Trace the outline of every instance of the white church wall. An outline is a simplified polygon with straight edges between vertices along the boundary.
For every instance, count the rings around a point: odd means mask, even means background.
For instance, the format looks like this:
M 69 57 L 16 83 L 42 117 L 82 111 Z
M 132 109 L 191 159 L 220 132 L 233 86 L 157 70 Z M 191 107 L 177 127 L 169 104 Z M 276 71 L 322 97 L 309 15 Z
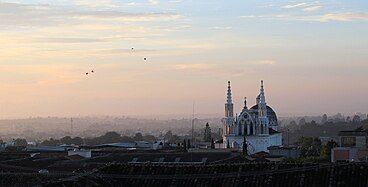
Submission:
M 282 137 L 281 132 L 277 134 L 262 136 L 247 136 L 246 139 L 248 146 L 248 150 L 249 154 L 253 154 L 261 151 L 268 152 L 268 147 L 275 146 L 281 146 L 282 144 Z M 243 146 L 243 140 L 244 140 L 243 136 L 228 136 L 224 139 L 224 143 L 223 145 L 225 149 L 227 145 L 227 141 L 229 143 L 230 148 L 237 148 L 241 150 Z

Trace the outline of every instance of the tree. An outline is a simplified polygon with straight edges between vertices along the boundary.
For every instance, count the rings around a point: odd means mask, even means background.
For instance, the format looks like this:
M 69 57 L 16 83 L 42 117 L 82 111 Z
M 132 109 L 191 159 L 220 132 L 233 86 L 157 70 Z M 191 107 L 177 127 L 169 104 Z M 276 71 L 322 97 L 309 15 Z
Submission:
M 164 137 L 167 141 L 171 139 L 173 135 L 172 132 L 173 131 L 169 131 L 165 133 L 167 134 L 164 135 Z
M 337 147 L 337 143 L 335 141 L 331 140 L 329 141 L 323 146 L 322 147 L 320 156 L 322 156 L 320 157 L 326 160 L 331 161 L 331 149 L 335 147 Z
M 207 124 L 206 122 L 206 126 L 204 130 L 204 141 L 206 142 L 210 142 L 212 138 L 211 135 L 211 129 L 208 122 Z
M 142 141 L 143 140 L 143 136 L 142 133 L 139 132 L 135 134 L 134 139 L 134 140 L 138 141 Z
M 145 135 L 144 137 L 143 135 L 143 140 L 150 142 L 153 142 L 157 140 L 155 136 L 151 135 Z
M 322 117 L 321 124 L 323 124 L 327 123 L 328 119 L 327 113 L 326 115 L 325 113 Z
M 243 153 L 243 156 L 248 156 L 248 149 L 247 142 L 245 137 L 244 135 L 243 147 L 243 151 L 242 149 Z
M 72 138 L 70 136 L 66 136 L 60 139 L 60 143 L 69 145 L 72 144 Z
M 360 123 L 361 121 L 361 119 L 359 115 L 354 115 L 352 122 L 356 124 Z
M 305 118 L 301 118 L 299 121 L 299 123 L 300 127 L 301 125 L 305 125 L 306 123 L 306 122 Z
M 83 143 L 84 142 L 82 138 L 78 137 L 72 138 L 70 136 L 66 136 L 60 139 L 60 143 L 62 144 L 73 145 L 71 144 L 78 145 L 82 145 Z
M 56 140 L 52 138 L 48 139 L 50 140 L 44 140 L 41 144 L 41 145 L 46 146 L 55 146 L 60 144 L 60 141 L 58 140 Z
M 301 151 L 301 156 L 304 157 L 308 157 L 319 156 L 320 154 L 322 144 L 319 138 L 308 137 L 304 137 L 300 139 L 299 143 L 299 147 Z
M 180 141 L 180 137 L 177 135 L 172 135 L 170 139 L 168 139 L 168 142 L 171 143 L 179 143 Z
M 15 140 L 14 141 L 14 146 L 17 147 L 26 147 L 28 144 L 26 140 L 25 139 L 21 139 L 19 138 Z
M 187 144 L 185 138 L 183 142 L 183 147 L 184 151 L 187 151 Z
M 211 149 L 215 149 L 215 146 L 213 138 L 211 140 Z
M 84 140 L 80 137 L 76 137 L 72 139 L 71 143 L 75 145 L 83 145 L 84 144 Z
M 296 126 L 297 125 L 295 121 L 293 120 L 288 124 L 291 126 Z
M 85 139 L 85 143 L 89 145 L 93 145 L 104 144 L 120 142 L 122 141 L 122 138 L 120 134 L 116 132 L 112 131 L 110 131 L 103 135 L 98 137 L 89 139 Z

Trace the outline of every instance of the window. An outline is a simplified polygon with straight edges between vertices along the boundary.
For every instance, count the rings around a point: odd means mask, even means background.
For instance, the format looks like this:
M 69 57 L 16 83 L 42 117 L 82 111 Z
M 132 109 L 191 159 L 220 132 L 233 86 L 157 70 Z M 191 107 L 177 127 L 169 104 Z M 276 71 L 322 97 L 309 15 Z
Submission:
M 356 145 L 356 137 L 341 137 L 341 146 L 344 147 L 355 147 Z

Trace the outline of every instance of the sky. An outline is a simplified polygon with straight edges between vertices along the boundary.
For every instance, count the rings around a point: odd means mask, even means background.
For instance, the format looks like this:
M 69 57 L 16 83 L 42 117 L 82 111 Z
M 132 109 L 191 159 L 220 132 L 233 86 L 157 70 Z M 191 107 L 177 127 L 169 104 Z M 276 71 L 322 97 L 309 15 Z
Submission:
M 266 101 L 280 115 L 303 115 L 368 112 L 368 85 L 366 81 L 368 77 L 368 0 L 286 1 L 222 0 L 142 0 L 136 1 L 98 0 L 22 0 L 10 1 L 0 0 L 0 118 L 10 118 L 36 116 L 117 115 L 191 115 L 194 102 L 196 114 L 217 114 L 221 117 L 224 113 L 224 105 L 226 98 L 227 81 L 231 80 L 236 112 L 240 112 L 243 107 L 243 98 L 247 96 L 249 105 L 253 105 L 259 91 L 260 79 L 265 81 Z M 84 74 L 92 70 L 96 73 Z

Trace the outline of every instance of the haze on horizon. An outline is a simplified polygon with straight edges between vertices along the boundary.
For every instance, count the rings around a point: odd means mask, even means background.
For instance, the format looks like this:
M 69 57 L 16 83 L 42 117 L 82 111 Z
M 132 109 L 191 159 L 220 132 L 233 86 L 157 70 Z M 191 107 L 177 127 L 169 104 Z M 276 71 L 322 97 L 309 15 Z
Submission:
M 329 0 L 325 1 L 243 1 L 143 0 L 139 1 L 89 0 L 25 0 L 10 1 L 0 0 L 0 118 L 39 116 L 100 115 L 140 115 L 191 114 L 193 101 L 196 103 L 196 113 L 209 114 L 223 114 L 227 80 L 231 81 L 236 111 L 243 107 L 243 97 L 248 97 L 248 105 L 253 105 L 259 90 L 259 83 L 261 79 L 265 80 L 266 100 L 279 114 L 307 114 L 368 112 L 368 87 L 367 81 L 368 55 L 368 2 L 364 0 L 348 1 Z M 97 73 L 86 77 L 85 72 L 93 69 Z M 147 62 L 142 61 L 147 56 Z

